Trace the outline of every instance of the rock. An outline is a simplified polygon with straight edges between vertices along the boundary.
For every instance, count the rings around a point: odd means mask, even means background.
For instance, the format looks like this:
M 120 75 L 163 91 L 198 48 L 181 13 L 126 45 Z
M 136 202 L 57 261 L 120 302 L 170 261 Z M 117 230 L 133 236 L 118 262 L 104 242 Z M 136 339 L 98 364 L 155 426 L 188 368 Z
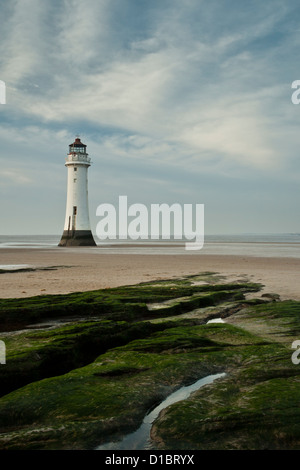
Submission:
M 280 300 L 280 295 L 273 293 L 265 293 L 260 296 L 263 298 L 268 298 L 273 301 L 277 301 Z

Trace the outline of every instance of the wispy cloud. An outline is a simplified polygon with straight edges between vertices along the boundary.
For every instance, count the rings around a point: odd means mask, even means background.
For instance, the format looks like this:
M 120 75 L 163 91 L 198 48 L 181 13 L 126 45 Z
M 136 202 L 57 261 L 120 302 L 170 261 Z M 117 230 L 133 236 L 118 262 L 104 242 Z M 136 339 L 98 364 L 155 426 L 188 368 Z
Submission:
M 21 185 L 28 185 L 32 182 L 31 178 L 25 175 L 24 174 L 21 170 L 12 168 L 10 168 L 2 170 L 0 177 L 0 183 L 2 186 L 6 186 L 17 185 L 18 187 Z
M 4 124 L 0 133 L 4 147 L 12 156 L 14 162 L 21 162 L 25 148 L 27 169 L 18 174 L 20 186 L 30 180 L 34 181 L 36 168 L 41 169 L 41 159 L 53 168 L 61 162 L 69 141 L 76 132 L 84 133 L 95 162 L 105 162 L 119 168 L 127 167 L 145 181 L 149 177 L 163 195 L 162 185 L 171 190 L 172 182 L 179 193 L 186 193 L 179 185 L 181 173 L 192 181 L 195 175 L 228 178 L 255 178 L 254 173 L 277 176 L 278 172 L 289 182 L 300 172 L 295 155 L 297 151 L 297 109 L 290 104 L 289 86 L 296 77 L 295 59 L 300 41 L 297 29 L 297 1 L 285 3 L 280 0 L 247 2 L 242 4 L 237 0 L 227 2 L 190 0 L 157 1 L 146 2 L 127 0 L 85 0 L 44 1 L 36 0 L 14 0 L 0 5 L 0 24 L 3 35 L 1 46 L 1 77 L 7 84 L 8 106 L 0 109 Z M 5 162 L 6 177 L 19 184 L 11 162 Z M 168 184 L 167 167 L 171 176 Z

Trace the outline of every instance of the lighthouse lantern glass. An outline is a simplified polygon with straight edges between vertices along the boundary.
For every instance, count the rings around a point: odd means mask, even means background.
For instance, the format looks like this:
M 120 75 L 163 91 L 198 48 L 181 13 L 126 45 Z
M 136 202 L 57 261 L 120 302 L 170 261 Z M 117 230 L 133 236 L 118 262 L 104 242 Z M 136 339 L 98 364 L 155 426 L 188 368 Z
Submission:
M 71 145 L 70 148 L 70 153 L 85 153 L 85 147 L 80 147 L 73 145 Z

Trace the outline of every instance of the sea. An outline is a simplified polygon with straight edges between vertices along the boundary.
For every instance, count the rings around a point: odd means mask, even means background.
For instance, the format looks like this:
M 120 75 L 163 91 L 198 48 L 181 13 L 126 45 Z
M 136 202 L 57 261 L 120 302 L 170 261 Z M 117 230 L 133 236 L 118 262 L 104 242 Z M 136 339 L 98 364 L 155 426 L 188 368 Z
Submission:
M 181 254 L 194 256 L 202 254 L 217 255 L 232 255 L 262 257 L 277 257 L 300 258 L 300 233 L 266 234 L 254 234 L 216 235 L 206 235 L 204 238 L 204 244 L 201 249 L 189 251 L 185 249 L 185 244 L 176 240 L 160 240 L 156 241 L 146 240 L 137 241 L 127 240 L 98 240 L 94 237 L 98 247 L 83 247 L 63 248 L 58 246 L 61 236 L 57 235 L 0 235 L 0 256 L 1 254 L 1 249 L 11 248 L 15 249 L 72 250 L 78 252 L 83 252 L 92 250 L 96 253 L 119 254 L 172 254 L 176 255 Z

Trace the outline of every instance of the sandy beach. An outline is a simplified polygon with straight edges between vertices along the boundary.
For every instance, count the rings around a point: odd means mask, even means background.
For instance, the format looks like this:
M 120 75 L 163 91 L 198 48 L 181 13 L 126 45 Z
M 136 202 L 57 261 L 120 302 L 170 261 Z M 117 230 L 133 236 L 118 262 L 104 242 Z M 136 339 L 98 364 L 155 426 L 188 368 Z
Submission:
M 226 276 L 228 280 L 235 280 L 239 279 L 262 283 L 265 287 L 260 293 L 278 293 L 282 300 L 289 299 L 300 300 L 300 258 L 279 258 L 246 256 L 198 254 L 194 255 L 155 254 L 151 255 L 137 254 L 111 254 L 95 249 L 44 249 L 3 248 L 0 252 L 0 264 L 4 270 L 3 265 L 26 265 L 37 270 L 26 272 L 9 272 L 0 274 L 0 298 L 17 298 L 48 294 L 60 294 L 73 292 L 93 290 L 122 285 L 129 285 L 152 280 L 173 278 L 210 271 Z

